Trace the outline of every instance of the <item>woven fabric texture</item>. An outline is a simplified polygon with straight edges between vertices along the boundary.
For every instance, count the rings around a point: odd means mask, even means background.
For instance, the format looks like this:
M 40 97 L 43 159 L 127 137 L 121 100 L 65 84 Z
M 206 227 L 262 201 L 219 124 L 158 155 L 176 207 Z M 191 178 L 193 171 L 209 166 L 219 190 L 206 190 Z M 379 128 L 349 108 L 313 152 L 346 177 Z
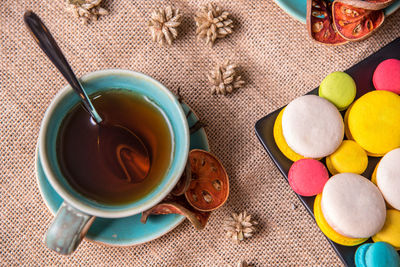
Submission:
M 330 72 L 345 69 L 371 54 L 400 35 L 400 12 L 388 17 L 382 28 L 368 40 L 337 47 L 327 47 L 311 41 L 304 26 L 287 15 L 271 0 L 214 1 L 232 14 L 235 30 L 229 37 L 217 41 L 213 49 L 196 40 L 194 14 L 205 1 L 184 0 L 168 1 L 144 0 L 140 1 L 106 0 L 104 5 L 111 13 L 86 26 L 81 25 L 70 13 L 66 13 L 63 2 L 50 0 L 32 1 L 4 1 L 0 2 L 0 173 L 0 266 L 34 266 L 41 265 L 70 266 L 233 266 L 242 258 L 257 266 L 295 265 L 310 266 L 334 266 L 342 264 L 325 238 L 283 178 L 256 138 L 254 131 L 255 121 L 312 89 Z M 40 196 L 35 176 L 34 156 L 41 120 L 47 107 L 56 93 L 67 83 L 40 50 L 23 24 L 22 16 L 26 9 L 32 9 L 42 18 L 53 34 L 78 76 L 101 69 L 118 68 L 140 71 L 160 81 L 174 93 L 180 88 L 183 97 L 205 123 L 211 149 L 222 161 L 230 175 L 231 191 L 227 203 L 212 215 L 206 229 L 197 232 L 187 220 L 165 236 L 145 244 L 124 248 L 103 246 L 84 240 L 76 252 L 68 257 L 58 255 L 48 250 L 41 241 L 53 217 Z M 152 42 L 147 23 L 152 10 L 169 4 L 179 7 L 184 15 L 178 38 L 172 47 L 162 47 Z M 237 63 L 247 85 L 228 97 L 211 95 L 206 73 L 225 58 Z M 260 222 L 257 235 L 238 245 L 226 239 L 221 223 L 230 213 L 246 210 Z

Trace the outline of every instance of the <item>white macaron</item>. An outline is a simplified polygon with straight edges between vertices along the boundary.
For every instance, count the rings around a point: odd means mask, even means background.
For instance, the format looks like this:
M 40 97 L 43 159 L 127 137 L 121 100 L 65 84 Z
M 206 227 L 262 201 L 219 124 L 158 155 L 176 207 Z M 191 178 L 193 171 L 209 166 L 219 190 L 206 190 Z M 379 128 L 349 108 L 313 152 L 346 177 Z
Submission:
M 372 182 L 360 175 L 351 173 L 342 173 L 331 177 L 325 185 L 322 195 L 321 206 L 324 217 L 329 225 L 338 233 L 351 238 L 367 238 L 374 235 L 381 230 L 385 222 L 386 214 L 386 208 L 384 199 L 380 191 Z
M 289 147 L 297 153 L 305 157 L 314 158 L 319 158 L 327 156 L 333 153 L 340 145 L 343 139 L 344 133 L 344 125 L 342 116 L 334 105 L 327 100 L 315 95 L 306 95 L 298 98 L 289 103 L 283 112 L 282 121 L 282 129 L 284 137 Z
M 387 153 L 381 160 L 377 168 L 376 177 L 376 182 L 384 197 L 387 202 L 395 209 L 400 210 L 400 151 L 400 147 Z

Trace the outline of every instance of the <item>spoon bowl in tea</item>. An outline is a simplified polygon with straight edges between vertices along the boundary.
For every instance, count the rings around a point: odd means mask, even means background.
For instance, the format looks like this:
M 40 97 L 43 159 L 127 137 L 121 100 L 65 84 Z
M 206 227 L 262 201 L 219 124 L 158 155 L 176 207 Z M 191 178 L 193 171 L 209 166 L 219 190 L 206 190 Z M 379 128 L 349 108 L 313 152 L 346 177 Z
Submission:
M 98 149 L 105 155 L 104 159 L 106 164 L 110 166 L 118 166 L 119 178 L 123 179 L 130 183 L 140 182 L 146 178 L 150 170 L 150 158 L 148 150 L 140 138 L 130 130 L 123 126 L 110 124 L 103 120 L 95 108 L 73 71 L 56 42 L 47 28 L 36 14 L 31 11 L 27 11 L 24 15 L 24 21 L 38 45 L 44 52 L 64 77 L 78 95 L 84 108 L 91 116 L 98 127 Z
M 141 181 L 147 177 L 150 167 L 150 159 L 147 148 L 139 138 L 130 130 L 120 125 L 110 125 L 102 121 L 99 125 L 98 129 L 99 137 L 98 146 L 102 156 L 109 168 L 114 168 L 113 173 L 120 178 L 130 183 L 136 183 Z M 133 135 L 137 138 L 132 138 Z

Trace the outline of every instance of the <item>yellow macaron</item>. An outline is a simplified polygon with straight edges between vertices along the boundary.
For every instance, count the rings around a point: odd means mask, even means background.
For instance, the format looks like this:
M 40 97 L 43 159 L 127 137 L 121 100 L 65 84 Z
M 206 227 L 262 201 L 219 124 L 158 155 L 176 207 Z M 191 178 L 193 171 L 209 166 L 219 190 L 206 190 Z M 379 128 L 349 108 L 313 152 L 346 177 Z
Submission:
M 370 156 L 382 156 L 388 152 L 400 146 L 400 96 L 394 93 L 387 91 L 373 91 L 364 95 L 354 102 L 350 109 L 349 108 L 346 120 L 347 120 L 348 138 L 350 138 L 357 142 Z
M 304 157 L 293 151 L 288 145 L 284 137 L 282 129 L 282 118 L 284 109 L 282 109 L 278 115 L 275 121 L 273 129 L 273 133 L 275 141 L 276 144 L 280 151 L 289 159 L 294 162 L 304 158 Z
M 375 235 L 372 238 L 374 242 L 378 242 L 381 241 L 386 242 L 392 245 L 393 246 L 398 250 L 400 250 L 400 211 L 392 209 L 387 210 L 387 211 L 385 223 L 382 229 Z
M 328 169 L 333 176 L 339 173 L 349 172 L 358 174 L 362 174 L 368 166 L 368 158 L 367 154 L 363 148 L 354 141 L 350 140 L 344 140 L 336 151 L 332 154 L 326 158 L 326 164 Z
M 350 111 L 354 103 L 352 104 L 348 107 L 348 108 L 345 113 L 344 120 L 345 130 L 345 134 L 346 138 L 350 140 L 354 140 L 352 136 L 351 135 L 348 125 L 348 119 Z
M 345 135 L 348 140 L 354 140 L 353 136 L 351 134 L 348 124 L 348 120 L 349 114 L 354 103 L 353 102 L 348 108 L 345 113 L 344 119 L 345 131 Z M 384 155 L 379 154 L 375 154 L 368 151 L 365 151 L 368 156 L 375 157 L 380 157 Z
M 317 224 L 323 233 L 332 241 L 341 245 L 348 246 L 355 246 L 360 244 L 368 240 L 368 238 L 352 238 L 344 236 L 338 233 L 328 224 L 323 215 L 321 207 L 321 202 L 322 194 L 318 194 L 315 199 L 314 204 L 314 214 Z

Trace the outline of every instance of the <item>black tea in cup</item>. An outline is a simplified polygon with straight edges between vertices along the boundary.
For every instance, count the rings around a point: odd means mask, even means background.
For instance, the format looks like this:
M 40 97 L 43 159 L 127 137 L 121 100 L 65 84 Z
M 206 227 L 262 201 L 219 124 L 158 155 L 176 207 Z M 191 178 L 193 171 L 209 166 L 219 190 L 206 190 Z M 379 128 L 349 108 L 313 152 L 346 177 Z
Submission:
M 141 198 L 152 191 L 159 183 L 167 172 L 173 158 L 173 136 L 170 124 L 164 113 L 152 102 L 143 96 L 121 89 L 111 89 L 91 96 L 93 104 L 104 121 L 110 125 L 119 125 L 128 129 L 140 138 L 147 148 L 150 158 L 150 170 L 145 179 L 138 181 L 133 181 L 124 176 L 124 165 L 118 164 L 117 153 L 102 148 L 101 143 L 113 138 L 112 136 L 99 136 L 99 127 L 81 105 L 77 104 L 67 115 L 63 122 L 58 134 L 57 145 L 57 155 L 61 170 L 68 183 L 79 193 L 97 202 L 109 205 L 117 205 L 130 203 Z M 129 158 L 128 154 L 123 157 Z

